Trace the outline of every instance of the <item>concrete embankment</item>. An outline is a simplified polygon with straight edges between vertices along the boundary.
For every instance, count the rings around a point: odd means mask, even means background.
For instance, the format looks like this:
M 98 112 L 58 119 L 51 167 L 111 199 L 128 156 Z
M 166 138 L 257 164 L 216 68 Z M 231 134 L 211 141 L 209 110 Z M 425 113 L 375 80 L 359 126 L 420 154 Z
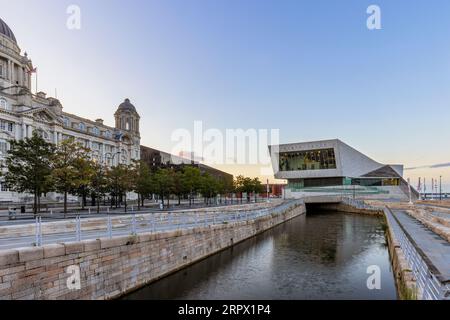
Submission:
M 252 220 L 175 231 L 151 233 L 108 239 L 101 239 L 11 250 L 0 252 L 0 299 L 112 299 L 127 293 L 238 243 L 305 213 L 305 206 L 299 203 L 294 203 L 281 213 L 265 216 Z

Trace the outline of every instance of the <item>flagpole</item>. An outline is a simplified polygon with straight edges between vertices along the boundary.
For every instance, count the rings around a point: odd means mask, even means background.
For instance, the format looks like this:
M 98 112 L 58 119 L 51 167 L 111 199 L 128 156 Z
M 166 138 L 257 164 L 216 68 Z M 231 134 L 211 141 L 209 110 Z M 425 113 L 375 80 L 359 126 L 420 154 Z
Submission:
M 35 89 L 36 91 L 36 95 L 38 91 L 38 76 L 37 67 L 36 69 L 36 79 L 35 77 L 36 85 Z

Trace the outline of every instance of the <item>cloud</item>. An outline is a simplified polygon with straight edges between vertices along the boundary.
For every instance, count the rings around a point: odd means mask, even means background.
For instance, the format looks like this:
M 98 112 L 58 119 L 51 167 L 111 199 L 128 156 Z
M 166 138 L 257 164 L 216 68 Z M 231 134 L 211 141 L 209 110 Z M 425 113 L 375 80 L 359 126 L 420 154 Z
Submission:
M 432 165 L 422 166 L 407 168 L 404 169 L 406 170 L 411 170 L 424 169 L 428 169 L 443 168 L 450 167 L 450 162 L 446 163 L 436 164 Z

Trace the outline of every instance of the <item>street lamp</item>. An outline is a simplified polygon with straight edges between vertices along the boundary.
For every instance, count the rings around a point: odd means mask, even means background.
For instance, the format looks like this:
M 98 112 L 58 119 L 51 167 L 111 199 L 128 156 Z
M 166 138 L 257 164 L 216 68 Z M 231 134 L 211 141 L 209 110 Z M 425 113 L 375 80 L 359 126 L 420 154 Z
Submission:
M 112 167 L 116 166 L 114 164 L 114 162 L 115 156 L 121 154 L 121 151 L 119 151 L 115 153 L 111 158 L 112 163 Z M 116 194 L 115 193 L 114 200 L 116 207 L 116 209 L 118 205 L 117 203 L 118 199 L 118 195 Z M 112 202 L 111 200 L 111 202 L 111 209 L 113 205 Z
M 442 201 L 442 177 L 441 175 L 439 179 L 440 185 L 440 201 Z

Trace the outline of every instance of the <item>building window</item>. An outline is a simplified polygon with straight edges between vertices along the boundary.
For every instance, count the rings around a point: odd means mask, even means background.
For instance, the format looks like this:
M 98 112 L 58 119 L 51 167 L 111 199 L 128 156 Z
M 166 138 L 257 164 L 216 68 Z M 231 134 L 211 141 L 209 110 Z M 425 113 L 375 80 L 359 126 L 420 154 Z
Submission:
M 1 120 L 0 121 L 0 130 L 5 131 L 13 132 L 14 128 L 14 124 L 12 123 Z
M 337 168 L 335 154 L 334 149 L 323 149 L 319 150 L 313 150 L 293 152 L 286 152 L 280 153 L 280 171 L 297 171 L 316 170 L 335 169 Z
M 9 144 L 8 142 L 4 140 L 0 140 L 0 154 L 6 154 L 8 152 L 9 148 Z
M 6 100 L 7 99 L 1 98 L 0 101 L 0 108 L 4 110 L 8 110 L 8 104 Z
M 99 129 L 96 127 L 95 126 L 92 130 L 93 134 L 95 135 L 99 135 Z
M 109 139 L 111 139 L 112 136 L 110 131 L 105 131 L 104 136 Z
M 79 123 L 79 125 L 78 126 L 80 131 L 85 131 L 86 129 L 86 127 L 84 123 Z
M 7 183 L 2 182 L 1 185 L 1 191 L 4 192 L 8 192 L 9 190 L 6 184 Z
M 64 126 L 69 127 L 70 127 L 70 122 L 68 118 L 64 117 L 63 120 Z

